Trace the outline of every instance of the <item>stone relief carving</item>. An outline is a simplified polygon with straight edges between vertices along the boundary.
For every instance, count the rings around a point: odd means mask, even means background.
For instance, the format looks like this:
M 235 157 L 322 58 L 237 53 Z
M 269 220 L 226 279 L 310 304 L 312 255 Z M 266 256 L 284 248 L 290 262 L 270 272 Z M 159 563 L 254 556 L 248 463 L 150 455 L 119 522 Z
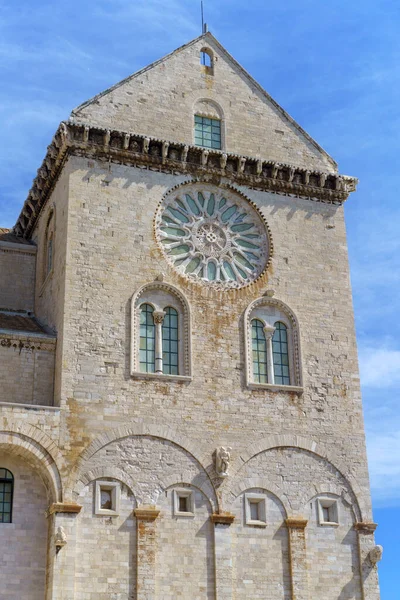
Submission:
M 267 227 L 262 217 L 252 203 L 232 189 L 222 188 L 203 183 L 194 183 L 176 188 L 163 199 L 156 216 L 156 237 L 168 261 L 183 275 L 193 280 L 219 288 L 239 288 L 249 284 L 260 276 L 265 269 L 271 256 L 272 245 Z
M 369 557 L 372 564 L 376 564 L 382 559 L 383 551 L 383 547 L 380 545 L 376 545 L 369 553 Z
M 54 542 L 56 547 L 59 549 L 67 544 L 67 537 L 64 530 L 62 526 L 58 526 L 55 536 Z
M 230 463 L 231 456 L 231 452 L 232 448 L 228 447 L 221 446 L 216 449 L 215 458 L 215 467 L 217 474 L 221 477 L 227 477 Z

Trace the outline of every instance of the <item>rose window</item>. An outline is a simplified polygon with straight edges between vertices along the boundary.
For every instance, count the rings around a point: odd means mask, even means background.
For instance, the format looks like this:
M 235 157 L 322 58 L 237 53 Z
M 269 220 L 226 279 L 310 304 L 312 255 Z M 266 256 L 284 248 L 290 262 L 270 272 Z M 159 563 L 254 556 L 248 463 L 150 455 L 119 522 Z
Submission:
M 254 281 L 266 268 L 270 255 L 270 241 L 268 231 L 261 214 L 244 196 L 230 189 L 220 188 L 199 183 L 177 188 L 162 201 L 156 216 L 156 232 L 157 238 L 168 261 L 185 277 L 218 287 L 241 287 Z

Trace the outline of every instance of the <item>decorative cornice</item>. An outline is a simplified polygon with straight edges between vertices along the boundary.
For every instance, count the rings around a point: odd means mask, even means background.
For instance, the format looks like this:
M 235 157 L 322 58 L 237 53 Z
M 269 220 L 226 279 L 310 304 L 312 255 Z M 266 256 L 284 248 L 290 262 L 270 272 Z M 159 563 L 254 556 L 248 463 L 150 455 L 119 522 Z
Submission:
M 285 520 L 286 526 L 287 524 L 288 529 L 298 529 L 303 530 L 307 527 L 308 520 L 299 518 L 288 518 Z
M 354 524 L 354 528 L 361 533 L 368 534 L 373 534 L 377 528 L 377 524 L 372 522 L 358 522 Z
M 56 342 L 56 338 L 40 334 L 19 332 L 2 330 L 0 332 L 0 346 L 4 348 L 11 348 L 20 352 L 23 350 L 27 350 L 31 351 L 38 350 L 53 352 L 55 352 Z
M 134 514 L 137 519 L 142 521 L 151 522 L 155 521 L 158 516 L 160 512 L 161 511 L 154 506 L 149 506 L 147 507 L 141 507 L 137 508 L 134 510 Z
M 236 516 L 230 513 L 215 513 L 210 516 L 210 518 L 211 522 L 215 524 L 231 525 L 234 521 L 235 517 Z
M 50 145 L 14 228 L 14 233 L 25 238 L 29 238 L 41 210 L 52 191 L 68 155 L 102 158 L 118 163 L 155 169 L 161 172 L 190 174 L 194 177 L 211 179 L 225 177 L 235 184 L 297 197 L 303 197 L 314 201 L 337 205 L 341 205 L 351 192 L 355 191 L 358 179 L 331 173 L 312 171 L 290 165 L 267 160 L 210 150 L 177 142 L 172 142 L 130 133 L 62 121 Z
M 82 506 L 75 503 L 66 503 L 58 502 L 50 505 L 47 511 L 47 515 L 49 516 L 55 513 L 62 513 L 77 514 L 82 510 Z

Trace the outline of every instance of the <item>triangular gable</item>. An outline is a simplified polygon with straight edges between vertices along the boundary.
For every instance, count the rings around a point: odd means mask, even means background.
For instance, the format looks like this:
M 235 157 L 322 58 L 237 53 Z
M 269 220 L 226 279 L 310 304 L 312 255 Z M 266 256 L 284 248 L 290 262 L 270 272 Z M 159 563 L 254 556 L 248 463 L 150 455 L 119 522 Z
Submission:
M 198 111 L 196 102 L 211 102 L 222 111 L 224 146 L 227 152 L 254 156 L 311 169 L 332 172 L 337 171 L 337 164 L 271 97 L 224 48 L 209 31 L 135 73 L 72 110 L 71 120 L 107 128 L 138 133 L 172 141 L 193 144 L 193 114 Z M 214 75 L 210 76 L 200 67 L 199 54 L 203 46 L 210 48 L 214 55 L 215 62 Z

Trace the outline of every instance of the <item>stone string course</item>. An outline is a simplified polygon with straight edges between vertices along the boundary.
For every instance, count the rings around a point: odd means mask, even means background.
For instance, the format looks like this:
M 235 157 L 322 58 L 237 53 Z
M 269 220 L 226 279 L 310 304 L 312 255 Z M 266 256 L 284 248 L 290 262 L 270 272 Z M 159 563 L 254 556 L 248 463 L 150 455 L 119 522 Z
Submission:
M 89 125 L 78 125 L 68 122 L 61 122 L 31 188 L 14 230 L 17 235 L 26 237 L 30 234 L 42 207 L 52 190 L 67 157 L 71 155 L 90 156 L 111 160 L 117 163 L 135 166 L 142 166 L 162 172 L 185 173 L 195 174 L 199 177 L 214 178 L 228 175 L 231 181 L 239 185 L 247 185 L 256 189 L 267 190 L 296 197 L 305 197 L 315 201 L 339 205 L 343 203 L 351 192 L 355 191 L 358 179 L 351 177 L 297 168 L 293 165 L 281 164 L 271 161 L 225 153 L 221 151 L 201 149 L 197 147 L 118 131 L 103 130 Z

